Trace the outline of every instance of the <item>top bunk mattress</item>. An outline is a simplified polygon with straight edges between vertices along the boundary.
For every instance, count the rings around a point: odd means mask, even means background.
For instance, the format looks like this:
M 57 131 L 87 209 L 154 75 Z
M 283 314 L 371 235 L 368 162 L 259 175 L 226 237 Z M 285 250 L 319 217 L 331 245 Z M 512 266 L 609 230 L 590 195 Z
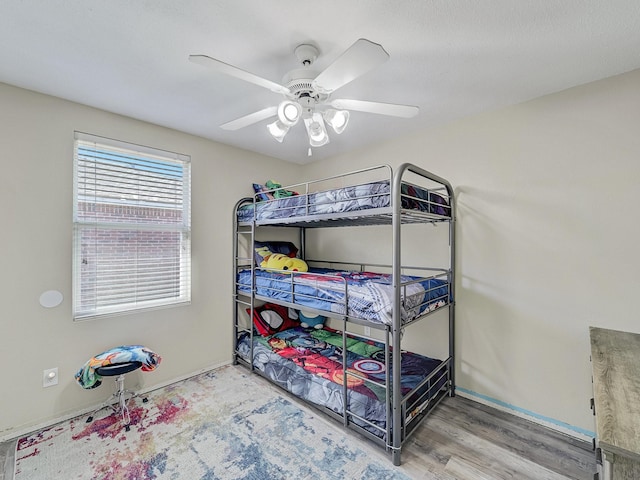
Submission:
M 305 194 L 298 194 L 282 198 L 267 198 L 260 201 L 260 195 L 256 196 L 257 202 L 242 205 L 237 212 L 238 221 L 242 223 L 259 222 L 296 218 L 307 218 L 312 222 L 314 216 L 333 215 L 350 212 L 361 212 L 365 215 L 373 214 L 376 209 L 383 209 L 391 206 L 390 184 L 388 180 L 384 180 Z M 431 221 L 448 219 L 452 215 L 447 195 L 422 188 L 409 183 L 402 183 L 401 196 L 402 208 L 428 215 Z

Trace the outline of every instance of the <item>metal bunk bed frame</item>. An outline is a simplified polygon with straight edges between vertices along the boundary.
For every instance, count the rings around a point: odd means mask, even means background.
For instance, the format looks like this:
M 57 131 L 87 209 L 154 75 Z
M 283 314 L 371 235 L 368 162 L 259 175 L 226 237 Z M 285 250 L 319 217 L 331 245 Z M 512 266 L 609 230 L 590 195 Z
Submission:
M 316 214 L 271 220 L 255 220 L 255 212 L 258 196 L 242 198 L 234 208 L 234 231 L 233 254 L 234 262 L 233 363 L 243 365 L 252 371 L 261 374 L 254 366 L 252 319 L 256 300 L 268 301 L 295 308 L 301 308 L 295 304 L 260 296 L 255 294 L 255 267 L 252 256 L 241 258 L 239 245 L 241 237 L 248 236 L 252 251 L 257 228 L 263 226 L 298 227 L 300 236 L 300 254 L 305 259 L 305 229 L 362 225 L 392 225 L 392 261 L 391 270 L 394 298 L 391 325 L 373 323 L 322 310 L 314 312 L 343 321 L 343 400 L 344 410 L 341 415 L 329 409 L 307 402 L 311 405 L 386 448 L 391 454 L 394 465 L 401 465 L 401 447 L 425 416 L 447 395 L 453 396 L 455 392 L 454 342 L 455 338 L 455 205 L 453 187 L 445 179 L 412 164 L 404 163 L 394 171 L 387 165 L 378 166 L 290 186 L 305 192 L 300 194 L 308 196 L 310 184 L 318 183 L 384 168 L 388 169 L 389 175 L 391 201 L 389 206 L 336 214 Z M 403 397 L 401 387 L 401 355 L 391 355 L 389 351 L 401 352 L 401 332 L 407 326 L 434 312 L 427 312 L 412 320 L 401 324 L 401 306 L 403 287 L 401 280 L 402 270 L 414 268 L 401 265 L 401 228 L 404 223 L 433 223 L 445 221 L 449 226 L 449 269 L 431 269 L 447 273 L 449 283 L 449 300 L 445 306 L 437 309 L 448 308 L 448 344 L 449 356 L 428 376 L 411 393 L 427 388 L 411 405 L 407 405 L 410 394 Z M 346 370 L 347 335 L 368 339 L 368 337 L 348 331 L 348 323 L 354 323 L 385 331 L 385 365 L 392 364 L 391 374 L 386 368 L 386 385 L 392 385 L 391 391 L 386 387 L 387 419 L 384 440 L 349 419 L 355 418 L 380 430 L 381 428 L 356 415 L 348 410 L 346 376 L 355 374 Z M 407 171 L 440 185 L 446 190 L 449 201 L 450 214 L 446 219 L 426 212 L 402 208 L 402 183 Z M 237 273 L 241 267 L 251 268 L 251 294 L 248 301 L 244 300 L 247 295 L 238 292 Z M 242 330 L 250 335 L 250 352 L 248 361 L 238 353 L 238 339 Z M 239 207 L 253 202 L 254 221 L 239 223 L 237 215 Z M 241 327 L 239 313 L 241 307 L 250 309 L 249 326 L 245 328 Z M 429 395 L 424 405 L 419 406 L 425 395 Z M 431 390 L 435 388 L 437 393 L 432 397 Z M 326 261 L 331 264 L 344 263 Z

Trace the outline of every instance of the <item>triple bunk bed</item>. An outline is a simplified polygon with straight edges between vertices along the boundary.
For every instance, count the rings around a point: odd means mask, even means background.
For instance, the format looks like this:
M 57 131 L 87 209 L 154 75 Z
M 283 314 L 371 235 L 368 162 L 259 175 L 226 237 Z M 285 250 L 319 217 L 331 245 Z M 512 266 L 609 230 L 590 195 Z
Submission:
M 447 180 L 406 162 L 395 169 L 385 165 L 281 188 L 270 189 L 254 184 L 255 196 L 240 199 L 234 209 L 234 278 L 233 361 L 259 374 L 390 451 L 394 465 L 400 465 L 402 446 L 419 424 L 445 396 L 454 394 L 454 297 L 455 207 L 453 189 Z M 316 241 L 309 250 L 307 243 L 320 228 L 374 226 L 374 236 L 390 234 L 390 263 L 380 264 L 362 263 L 360 259 L 338 261 L 334 258 L 311 259 L 306 251 L 321 252 L 335 248 L 322 248 L 323 241 Z M 446 358 L 437 359 L 403 350 L 401 339 L 407 327 L 437 313 L 448 320 Z M 410 266 L 402 263 L 403 235 L 418 235 L 421 247 L 429 249 L 429 228 L 407 229 L 414 224 L 446 224 L 447 235 L 446 258 L 437 266 Z M 304 260 L 302 268 L 274 267 L 263 259 L 275 253 Z M 328 319 L 322 326 L 303 328 L 299 322 L 313 317 Z M 297 238 L 292 242 L 264 238 L 274 231 Z M 346 232 L 343 241 L 348 243 L 352 236 Z

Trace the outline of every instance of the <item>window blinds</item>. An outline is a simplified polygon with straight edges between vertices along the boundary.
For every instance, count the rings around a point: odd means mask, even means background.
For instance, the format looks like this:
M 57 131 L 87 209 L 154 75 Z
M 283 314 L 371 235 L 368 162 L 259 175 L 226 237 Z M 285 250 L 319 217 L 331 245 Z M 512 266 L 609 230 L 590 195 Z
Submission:
M 189 302 L 191 294 L 190 211 L 190 159 L 185 156 L 77 133 L 75 142 L 74 163 L 74 318 L 79 319 Z

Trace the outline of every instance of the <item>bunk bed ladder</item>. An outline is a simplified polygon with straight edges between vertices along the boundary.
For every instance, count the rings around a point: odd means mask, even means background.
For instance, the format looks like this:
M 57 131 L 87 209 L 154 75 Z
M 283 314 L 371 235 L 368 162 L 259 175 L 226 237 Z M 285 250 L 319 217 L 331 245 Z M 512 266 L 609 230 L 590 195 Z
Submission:
M 246 361 L 240 357 L 238 349 L 238 342 L 241 331 L 249 333 L 251 339 L 250 343 L 251 347 L 249 360 L 252 371 L 253 369 L 253 334 L 252 321 L 250 320 L 248 328 L 242 328 L 240 324 L 239 310 L 249 309 L 250 313 L 250 319 L 253 319 L 254 299 L 254 295 L 250 295 L 250 301 L 245 301 L 240 298 L 237 289 L 237 274 L 241 266 L 251 265 L 252 273 L 254 264 L 252 256 L 246 257 L 240 257 L 239 245 L 243 237 L 248 237 L 249 244 L 253 246 L 255 239 L 255 221 L 248 225 L 240 225 L 237 219 L 237 212 L 239 207 L 243 204 L 254 201 L 252 198 L 244 198 L 237 202 L 233 211 L 234 217 L 233 222 L 234 228 L 233 251 L 233 283 L 234 287 L 233 296 L 233 326 L 232 330 L 233 338 L 233 353 L 232 364 L 238 364 L 239 360 Z M 251 291 L 253 292 L 254 286 L 254 275 L 252 275 Z

